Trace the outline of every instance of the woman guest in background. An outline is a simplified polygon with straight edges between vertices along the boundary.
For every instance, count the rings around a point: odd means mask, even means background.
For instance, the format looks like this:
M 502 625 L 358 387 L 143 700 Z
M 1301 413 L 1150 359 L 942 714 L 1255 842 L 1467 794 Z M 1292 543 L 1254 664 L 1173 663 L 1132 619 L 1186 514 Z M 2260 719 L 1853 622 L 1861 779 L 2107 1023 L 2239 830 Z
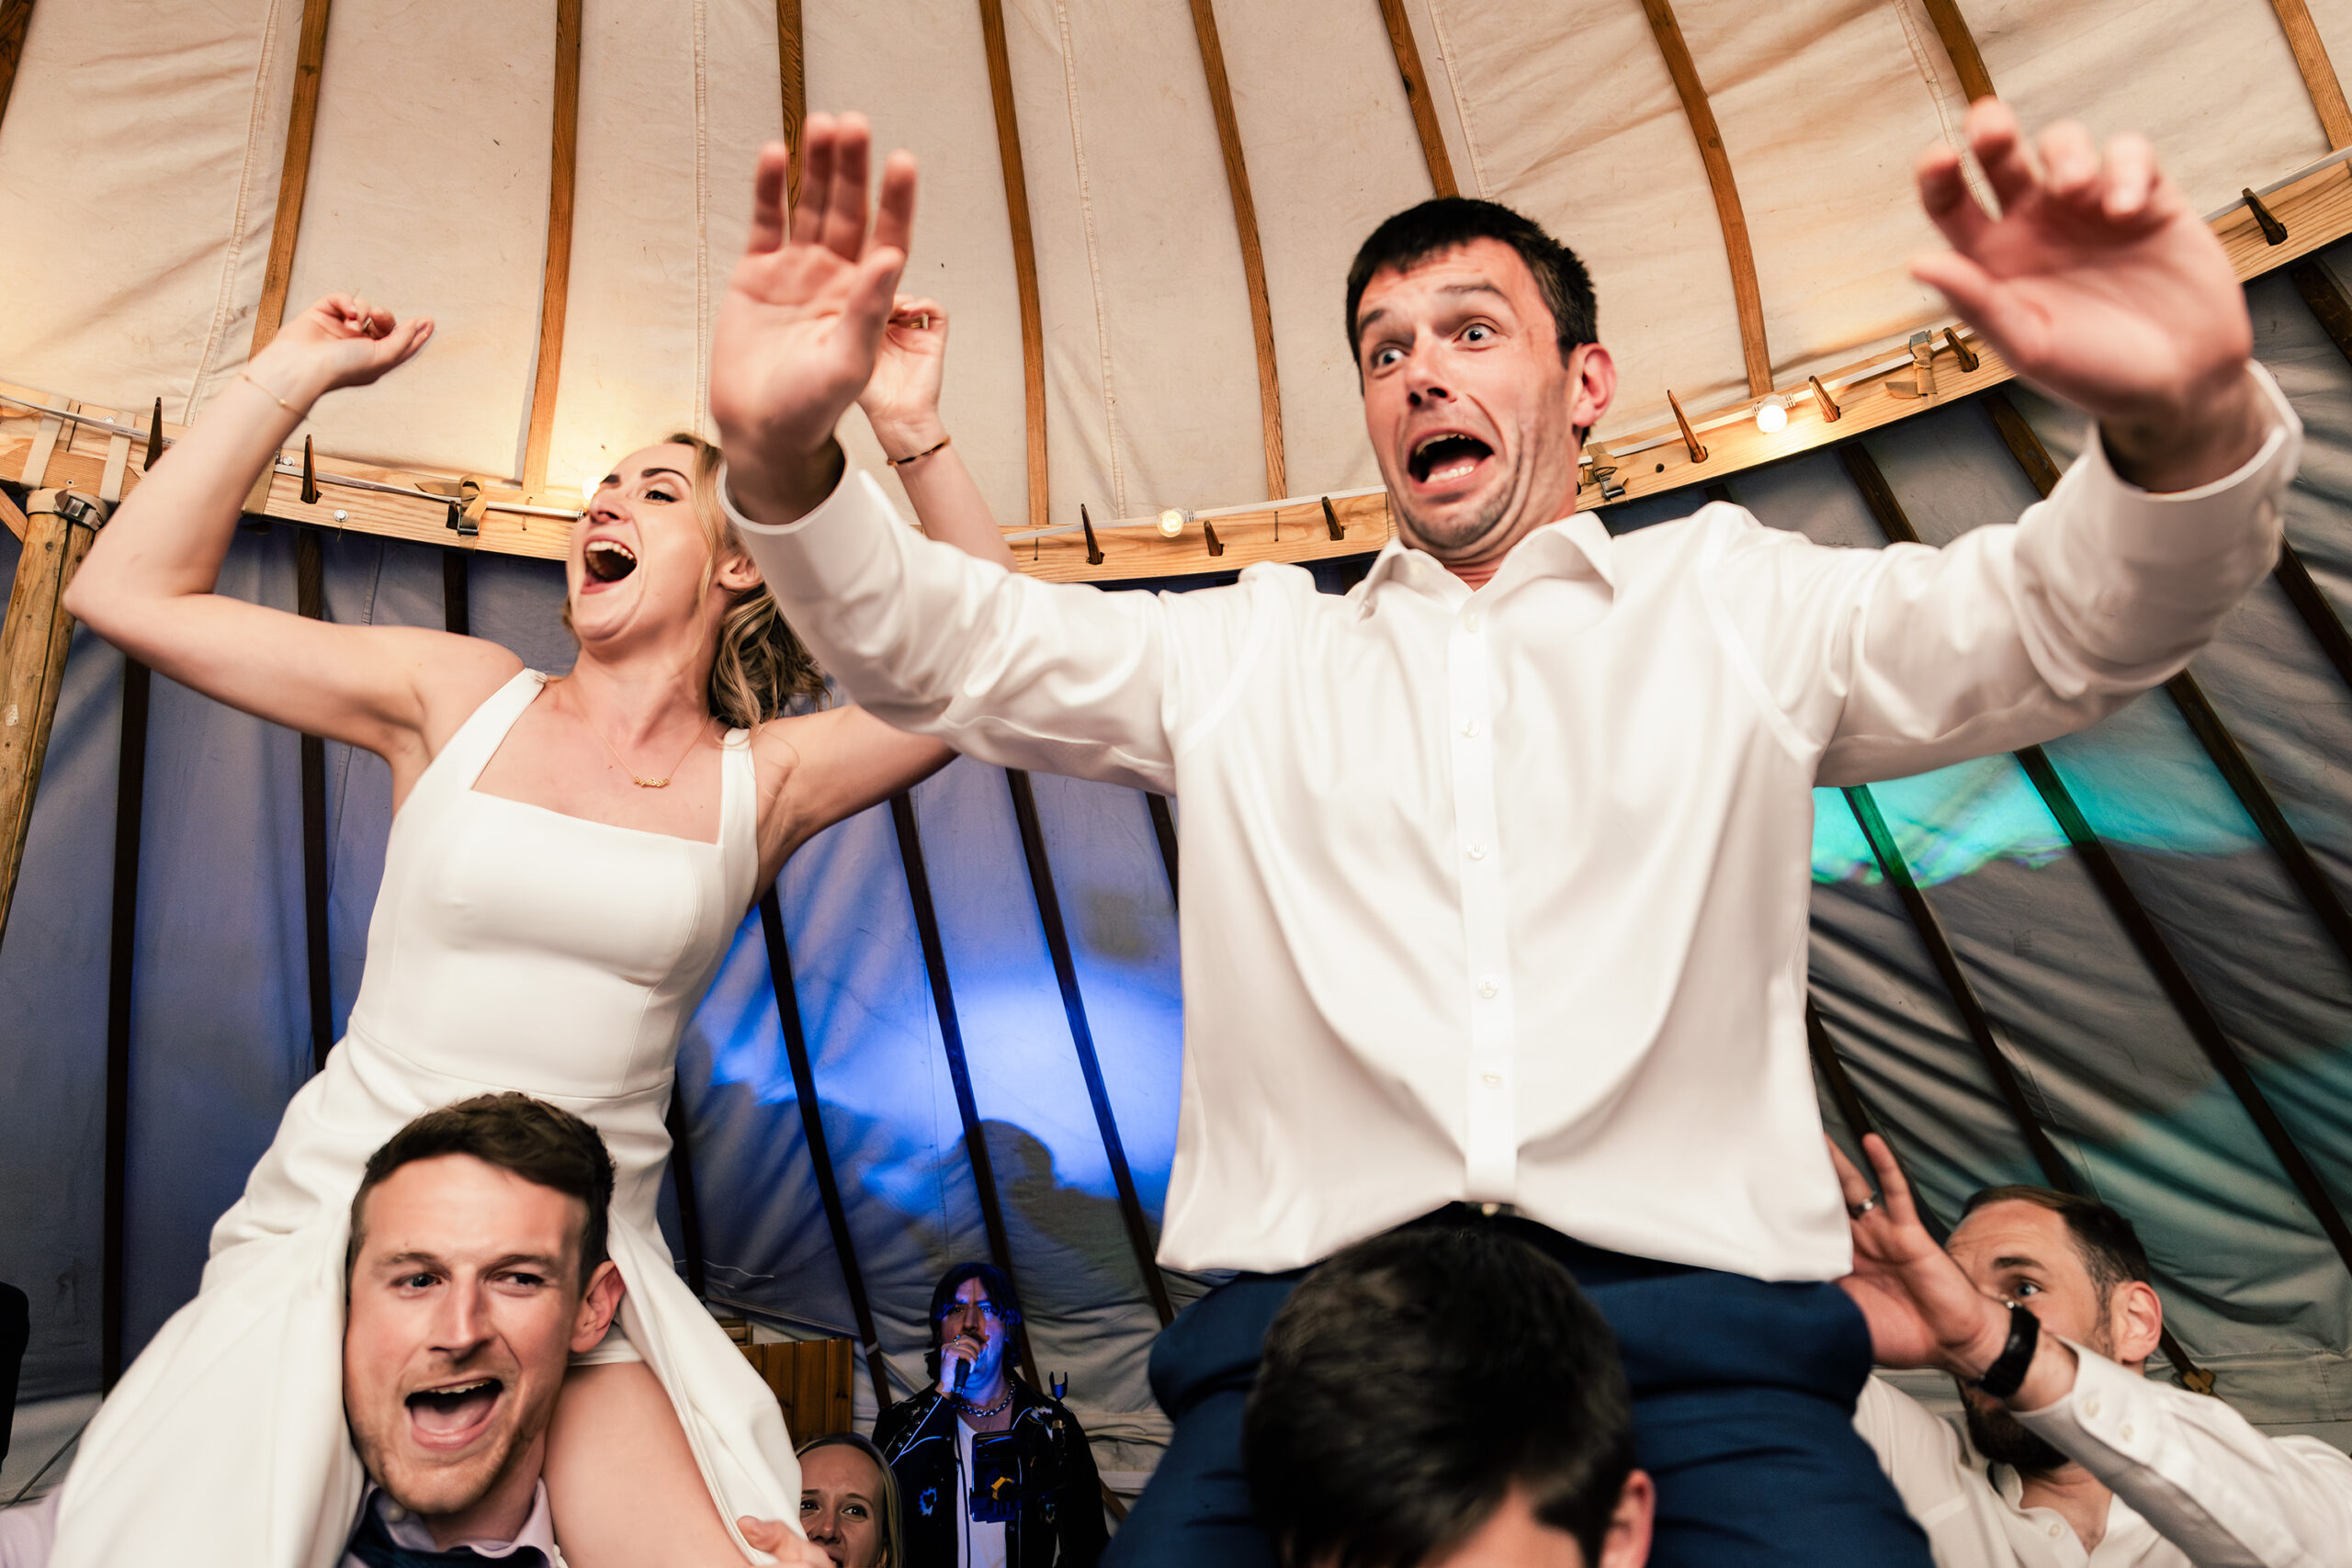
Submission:
M 809 1542 L 823 1551 L 836 1568 L 906 1568 L 899 1492 L 891 1472 L 873 1441 L 854 1432 L 839 1432 L 816 1438 L 799 1448 L 802 1488 L 799 1519 Z
M 515 1089 L 559 1104 L 597 1125 L 618 1165 L 610 1247 L 628 1287 L 616 1330 L 571 1373 L 544 1471 L 560 1540 L 573 1568 L 743 1562 L 746 1529 L 803 1561 L 827 1561 L 779 1523 L 800 1517 L 798 1469 L 775 1400 L 677 1276 L 654 1221 L 676 1043 L 747 909 L 809 836 L 934 772 L 951 753 L 847 706 L 820 707 L 824 683 L 734 537 L 716 498 L 717 449 L 688 434 L 629 454 L 594 490 L 566 558 L 567 618 L 581 650 L 570 674 L 549 678 L 497 644 L 426 629 L 332 625 L 215 594 L 246 487 L 322 394 L 378 379 L 424 347 L 433 328 L 338 294 L 292 320 L 119 509 L 71 587 L 68 609 L 132 658 L 243 712 L 374 751 L 391 768 L 394 816 L 364 978 L 341 1044 L 290 1104 L 241 1200 L 217 1224 L 200 1292 L 158 1333 L 92 1422 L 65 1487 L 54 1562 L 64 1568 L 166 1562 L 200 1568 L 319 1568 L 338 1559 L 365 1481 L 345 1431 L 340 1373 L 347 1211 L 366 1155 L 418 1112 L 488 1089 Z M 935 302 L 904 300 L 868 399 L 871 421 L 932 535 L 1009 565 L 1011 557 L 936 416 L 946 321 Z M 487 1422 L 508 1393 L 493 1379 L 474 1395 Z

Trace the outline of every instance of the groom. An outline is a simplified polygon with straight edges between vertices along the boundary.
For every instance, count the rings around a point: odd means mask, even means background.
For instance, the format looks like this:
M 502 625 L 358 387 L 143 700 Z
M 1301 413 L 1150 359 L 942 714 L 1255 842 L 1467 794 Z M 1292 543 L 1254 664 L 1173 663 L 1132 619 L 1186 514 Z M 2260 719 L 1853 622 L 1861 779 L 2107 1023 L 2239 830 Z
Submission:
M 912 220 L 913 160 L 890 159 L 869 243 L 865 126 L 812 116 L 788 233 L 781 147 L 763 155 L 752 232 L 715 335 L 709 401 L 732 466 L 723 495 L 786 616 L 848 691 L 885 718 L 983 759 L 1181 795 L 1186 1075 L 1160 1258 L 1172 1268 L 1241 1271 L 1160 1337 L 1152 1374 L 1175 1431 L 1154 1483 L 1113 1545 L 1113 1562 L 1263 1564 L 1236 1446 L 1266 1325 L 1300 1273 L 1344 1245 L 1452 1206 L 1516 1233 L 1567 1265 L 1616 1331 L 1635 1399 L 1637 1462 L 1657 1480 L 1660 1564 L 1925 1564 L 1928 1549 L 1850 1424 L 1871 1357 L 1863 1318 L 1833 1281 L 1851 1266 L 1846 1214 L 1823 1145 L 1803 1023 L 1813 786 L 1900 776 L 2080 728 L 2179 670 L 2272 561 L 2300 430 L 2250 352 L 2251 326 L 2228 259 L 2140 141 L 2055 127 L 2030 154 L 2005 107 L 1980 102 L 1967 133 L 2003 211 L 1978 207 L 1949 147 L 1922 156 L 1921 198 L 1953 247 L 1915 264 L 2021 373 L 2096 416 L 2100 434 L 2046 504 L 1943 548 L 1825 549 L 1724 505 L 1616 539 L 1576 506 L 1577 453 L 1617 384 L 1582 265 L 1533 222 L 1489 202 L 1436 200 L 1388 220 L 1365 242 L 1348 279 L 1346 322 L 1397 535 L 1346 599 L 1317 593 L 1304 570 L 1261 564 L 1232 586 L 1161 596 L 1043 583 L 921 541 L 845 464 L 832 430 L 872 368 Z

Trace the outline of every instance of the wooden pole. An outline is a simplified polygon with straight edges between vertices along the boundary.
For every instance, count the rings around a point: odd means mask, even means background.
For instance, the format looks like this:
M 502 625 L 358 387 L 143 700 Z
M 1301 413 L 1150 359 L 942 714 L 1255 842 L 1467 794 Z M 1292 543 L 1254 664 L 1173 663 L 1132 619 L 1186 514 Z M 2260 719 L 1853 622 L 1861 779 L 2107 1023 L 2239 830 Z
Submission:
M 25 45 L 34 0 L 0 0 L 0 118 L 4 118 Z
M 1257 357 L 1268 500 L 1279 500 L 1286 496 L 1286 462 L 1274 342 L 1261 235 L 1212 0 L 1191 0 L 1191 8 L 1234 211 L 1250 310 Z
M 1996 90 L 1976 42 L 1955 0 L 1924 0 L 1924 5 L 1956 72 L 1966 97 L 1972 103 L 1982 97 L 1995 96 Z
M 4 940 L 74 625 L 60 601 L 106 516 L 103 503 L 74 491 L 46 489 L 34 491 L 27 506 L 27 528 L 0 634 L 0 940 Z
M 979 0 L 979 11 L 1012 251 L 1023 345 L 1027 494 L 1030 528 L 1039 530 L 1049 525 L 1049 479 L 1044 335 L 1038 267 L 1012 81 L 1002 0 Z
M 538 343 L 521 484 L 529 501 L 537 502 L 545 490 L 566 323 L 574 209 L 582 0 L 557 0 L 557 69 L 555 73 L 550 182 Z
M 298 50 L 296 82 L 273 223 L 271 243 L 248 355 L 257 354 L 273 339 L 282 323 L 306 189 L 316 118 L 331 0 L 304 0 Z
M 1643 0 L 1643 4 L 1696 141 L 1718 215 L 1731 276 L 1745 366 L 1751 396 L 1761 397 L 1773 390 L 1759 288 L 1752 246 L 1729 160 L 1707 95 L 1668 0 Z
M 2352 107 L 2348 107 L 2345 92 L 2304 0 L 2271 0 L 2331 149 L 2340 150 L 2352 145 Z
M 1427 74 L 1403 0 L 1378 0 L 1408 103 L 1435 196 L 1445 198 L 1458 196 L 1460 191 L 1432 101 Z

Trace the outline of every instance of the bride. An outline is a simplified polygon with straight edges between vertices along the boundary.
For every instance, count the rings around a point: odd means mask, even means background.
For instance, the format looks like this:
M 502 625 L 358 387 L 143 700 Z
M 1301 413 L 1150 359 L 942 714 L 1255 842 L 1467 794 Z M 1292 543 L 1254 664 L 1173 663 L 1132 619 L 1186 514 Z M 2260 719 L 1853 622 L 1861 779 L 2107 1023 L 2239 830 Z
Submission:
M 486 1089 L 519 1089 L 596 1123 L 616 1159 L 610 1250 L 628 1287 L 615 1334 L 574 1365 L 549 1439 L 546 1478 L 560 1540 L 575 1565 L 741 1562 L 746 1541 L 795 1554 L 814 1549 L 769 1521 L 797 1520 L 801 1487 L 775 1399 L 677 1276 L 654 1221 L 676 1043 L 747 909 L 808 837 L 934 772 L 951 753 L 848 706 L 815 709 L 823 678 L 779 614 L 717 502 L 718 449 L 684 435 L 629 454 L 596 488 L 569 546 L 566 611 L 581 654 L 561 678 L 527 670 L 503 646 L 432 630 L 325 624 L 214 593 L 247 485 L 322 394 L 374 381 L 422 349 L 433 327 L 336 294 L 290 321 L 117 512 L 71 586 L 66 607 L 130 657 L 243 712 L 374 751 L 390 765 L 394 818 L 362 984 L 343 1042 L 288 1106 L 275 1141 L 215 1231 L 201 1289 L 139 1357 L 90 1426 L 62 1494 L 54 1563 L 326 1568 L 339 1560 L 366 1482 L 344 1428 L 340 1373 L 348 1207 L 368 1155 L 416 1113 Z M 935 302 L 902 299 L 865 405 L 931 535 L 1009 565 L 1012 557 L 936 416 L 946 318 Z

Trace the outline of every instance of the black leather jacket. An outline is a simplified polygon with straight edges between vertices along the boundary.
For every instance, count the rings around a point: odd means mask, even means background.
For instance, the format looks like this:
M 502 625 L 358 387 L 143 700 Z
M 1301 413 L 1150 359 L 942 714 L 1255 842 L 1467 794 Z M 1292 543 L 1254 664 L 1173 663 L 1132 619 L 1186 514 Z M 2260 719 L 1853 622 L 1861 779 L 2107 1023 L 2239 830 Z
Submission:
M 1093 1568 L 1108 1543 L 1100 1482 L 1088 1440 L 1079 1424 L 1062 1404 L 1013 1380 L 1012 1425 L 1020 1504 L 1006 1526 L 1007 1568 Z M 956 1421 L 952 1402 L 929 1387 L 881 1413 L 873 1436 L 891 1465 L 900 1491 L 909 1568 L 956 1568 L 959 1540 Z

